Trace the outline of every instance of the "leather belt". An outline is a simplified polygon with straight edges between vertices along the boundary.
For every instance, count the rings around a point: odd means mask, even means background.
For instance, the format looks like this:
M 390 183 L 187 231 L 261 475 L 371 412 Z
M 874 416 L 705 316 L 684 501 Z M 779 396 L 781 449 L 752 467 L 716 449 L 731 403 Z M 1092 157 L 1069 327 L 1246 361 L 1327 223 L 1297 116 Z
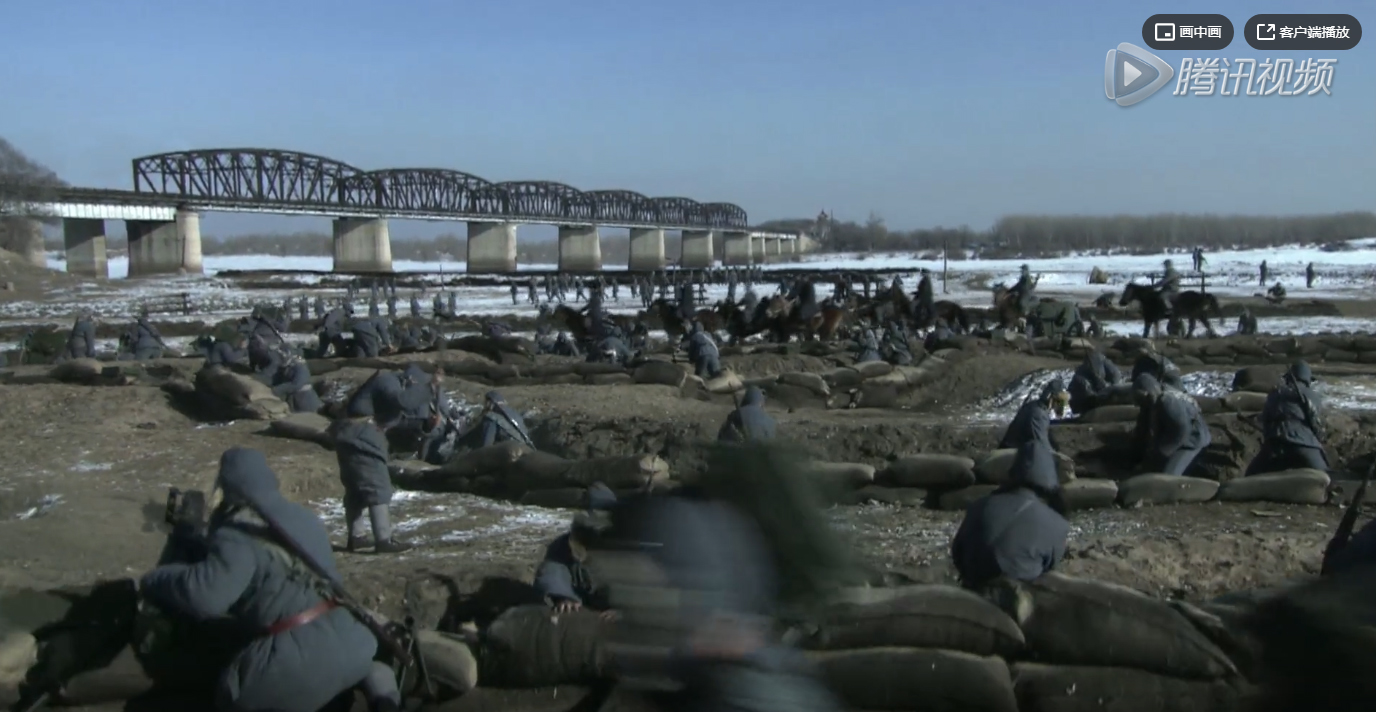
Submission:
M 338 602 L 333 600 L 324 600 L 312 607 L 295 615 L 278 620 L 266 629 L 264 635 L 268 637 L 278 635 L 308 624 L 339 607 Z

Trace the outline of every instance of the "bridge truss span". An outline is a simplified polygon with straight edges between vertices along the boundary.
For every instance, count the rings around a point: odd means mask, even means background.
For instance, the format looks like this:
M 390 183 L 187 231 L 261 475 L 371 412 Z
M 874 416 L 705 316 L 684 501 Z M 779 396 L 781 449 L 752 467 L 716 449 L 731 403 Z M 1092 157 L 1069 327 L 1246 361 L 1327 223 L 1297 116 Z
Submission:
M 492 200 L 493 184 L 485 179 L 463 172 L 446 169 L 385 169 L 361 173 L 345 180 L 345 202 L 353 207 L 419 214 L 489 214 L 498 204 Z
M 749 229 L 745 211 L 732 203 L 702 203 L 683 197 L 652 198 L 630 190 L 600 190 L 585 192 L 563 183 L 548 181 L 495 182 L 461 171 L 436 168 L 401 168 L 366 171 L 327 157 L 302 152 L 252 148 L 218 148 L 164 153 L 132 160 L 134 191 L 97 191 L 118 202 L 164 206 L 171 205 L 221 211 L 373 217 L 664 228 L 669 229 Z
M 290 151 L 239 148 L 235 149 L 212 149 L 159 154 L 133 160 L 134 191 L 224 202 L 276 205 L 329 205 L 343 203 L 343 187 L 347 180 L 362 172 L 357 168 L 322 156 Z

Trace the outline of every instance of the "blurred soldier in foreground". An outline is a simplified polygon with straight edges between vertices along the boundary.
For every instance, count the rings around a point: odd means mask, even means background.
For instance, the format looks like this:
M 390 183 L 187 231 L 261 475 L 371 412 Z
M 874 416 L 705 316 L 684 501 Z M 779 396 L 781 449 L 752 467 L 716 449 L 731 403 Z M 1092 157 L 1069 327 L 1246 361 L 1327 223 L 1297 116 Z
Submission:
M 796 477 L 797 467 L 806 467 L 783 447 L 756 444 L 721 449 L 711 454 L 708 469 L 695 492 L 628 500 L 612 510 L 612 527 L 589 557 L 621 618 L 609 630 L 608 655 L 620 681 L 634 690 L 653 686 L 656 691 L 645 693 L 664 709 L 705 712 L 721 710 L 799 712 L 840 710 L 835 698 L 815 678 L 806 659 L 779 641 L 774 632 L 774 617 L 781 607 L 814 604 L 850 581 L 851 560 L 821 511 L 821 498 L 810 479 Z
M 1044 386 L 1041 392 L 1034 398 L 1029 398 L 1019 409 L 1010 423 L 999 445 L 1000 449 L 1020 447 L 1024 443 L 1035 438 L 1044 438 L 1051 444 L 1049 429 L 1051 415 L 1053 411 L 1059 416 L 1063 414 L 1069 397 L 1060 378 L 1055 378 Z

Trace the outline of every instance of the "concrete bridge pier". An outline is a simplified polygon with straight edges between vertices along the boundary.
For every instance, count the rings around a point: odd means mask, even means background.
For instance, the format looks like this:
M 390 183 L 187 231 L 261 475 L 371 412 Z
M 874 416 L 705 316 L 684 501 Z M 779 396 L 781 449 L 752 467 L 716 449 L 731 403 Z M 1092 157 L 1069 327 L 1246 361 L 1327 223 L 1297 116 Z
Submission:
M 128 220 L 126 226 L 128 241 L 128 275 L 132 277 L 181 273 L 200 274 L 204 273 L 199 218 L 199 214 L 193 211 L 178 209 L 173 221 Z
M 749 239 L 751 243 L 751 252 L 754 258 L 755 264 L 762 264 L 766 263 L 766 251 L 765 238 L 761 236 L 751 236 Z
M 743 266 L 753 264 L 752 238 L 748 232 L 725 232 L 723 238 L 723 249 L 722 264 L 730 266 Z
M 68 274 L 105 279 L 109 277 L 106 228 L 104 219 L 67 218 L 63 219 L 63 238 Z
M 470 273 L 508 273 L 517 271 L 517 226 L 511 223 L 468 222 L 467 227 L 467 258 L 466 270 Z
M 712 267 L 714 262 L 713 241 L 713 233 L 709 230 L 684 230 L 681 234 L 681 254 L 679 266 L 685 269 L 703 269 Z
M 794 239 L 780 239 L 780 259 L 783 261 L 797 261 L 797 252 L 798 240 Z
M 764 261 L 767 263 L 777 263 L 782 261 L 781 250 L 781 243 L 784 241 L 780 238 L 766 238 L 764 242 Z
M 393 264 L 388 225 L 386 219 L 341 217 L 334 220 L 332 226 L 333 272 L 393 272 Z
M 602 260 L 599 235 L 596 226 L 560 226 L 558 232 L 559 271 L 575 272 L 602 271 Z
M 628 270 L 633 271 L 654 271 L 663 269 L 666 263 L 665 246 L 665 230 L 656 228 L 631 228 L 630 233 Z
M 39 221 L 22 217 L 12 217 L 10 218 L 0 218 L 0 248 L 15 253 L 32 265 L 44 268 L 48 267 L 43 235 L 42 225 Z

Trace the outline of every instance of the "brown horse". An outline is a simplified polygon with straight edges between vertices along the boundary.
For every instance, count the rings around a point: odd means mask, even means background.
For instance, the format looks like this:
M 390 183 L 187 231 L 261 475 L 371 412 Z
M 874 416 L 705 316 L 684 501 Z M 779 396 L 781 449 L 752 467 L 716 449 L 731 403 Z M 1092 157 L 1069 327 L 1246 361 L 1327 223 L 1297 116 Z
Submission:
M 551 317 L 553 321 L 567 331 L 578 342 L 583 342 L 591 337 L 588 315 L 584 311 L 565 305 L 561 304 L 553 307 Z M 629 315 L 609 314 L 604 311 L 604 316 L 619 328 L 628 334 L 633 330 L 637 320 L 636 316 Z
M 691 321 L 685 320 L 679 315 L 676 305 L 669 303 L 666 299 L 660 298 L 651 303 L 648 313 L 656 317 L 671 340 L 680 339 L 686 335 L 691 327 Z M 699 309 L 694 314 L 693 319 L 701 323 L 705 331 L 715 333 L 724 327 L 725 321 L 716 309 Z
M 994 287 L 993 294 L 993 309 L 995 317 L 1001 327 L 1006 329 L 1016 327 L 1019 321 L 1025 317 L 1018 295 L 1003 284 L 999 284 Z
M 834 340 L 848 313 L 844 308 L 838 306 L 823 304 L 811 318 L 804 320 L 798 311 L 798 303 L 781 295 L 776 295 L 769 300 L 765 313 L 766 318 L 772 321 L 772 329 L 777 341 L 786 343 L 795 333 L 805 340 L 819 339 L 825 341 Z

